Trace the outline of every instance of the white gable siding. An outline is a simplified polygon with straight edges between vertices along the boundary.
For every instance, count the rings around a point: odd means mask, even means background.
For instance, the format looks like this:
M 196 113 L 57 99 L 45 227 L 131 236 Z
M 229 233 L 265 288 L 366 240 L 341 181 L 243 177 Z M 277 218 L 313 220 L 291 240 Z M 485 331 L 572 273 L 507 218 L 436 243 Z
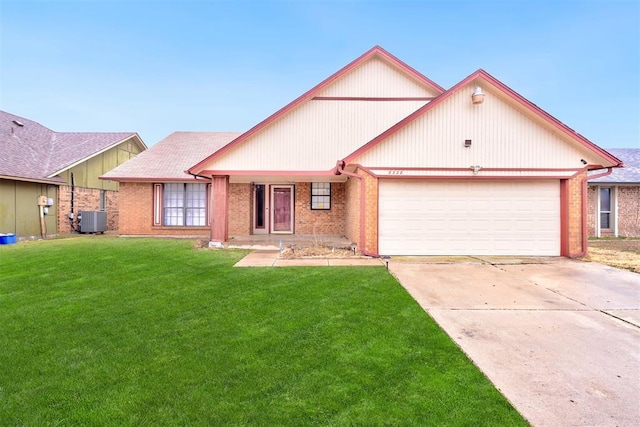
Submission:
M 337 161 L 342 159 L 428 102 L 426 101 L 355 101 L 313 100 L 299 107 L 243 143 L 206 165 L 203 169 L 224 171 L 235 170 L 262 171 L 327 171 L 334 167 Z
M 369 167 L 416 167 L 467 168 L 472 165 L 479 165 L 483 168 L 582 168 L 581 158 L 591 163 L 598 163 L 602 160 L 562 138 L 557 131 L 552 131 L 550 125 L 544 125 L 486 88 L 484 90 L 486 94 L 484 104 L 472 105 L 471 96 L 475 84 L 470 84 L 392 136 L 353 161 Z M 464 144 L 465 139 L 472 139 L 472 146 L 465 149 Z
M 320 92 L 316 96 L 347 97 L 430 97 L 439 95 L 436 91 L 417 82 L 399 71 L 382 59 L 374 57 L 353 70 L 341 79 Z

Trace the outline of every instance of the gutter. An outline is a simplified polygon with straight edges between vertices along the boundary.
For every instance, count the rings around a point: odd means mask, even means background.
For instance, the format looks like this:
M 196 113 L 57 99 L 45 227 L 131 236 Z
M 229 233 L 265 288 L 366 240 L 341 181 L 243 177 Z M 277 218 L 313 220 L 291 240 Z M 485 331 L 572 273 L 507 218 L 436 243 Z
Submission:
M 345 175 L 359 180 L 360 184 L 360 240 L 361 252 L 363 255 L 372 257 L 379 258 L 379 254 L 370 253 L 365 250 L 366 246 L 365 220 L 366 206 L 366 191 L 365 182 L 362 176 L 344 170 L 345 163 L 343 159 L 337 162 L 335 172 L 336 175 Z
M 195 178 L 194 179 L 198 178 L 202 178 L 208 180 L 208 181 L 212 181 L 212 177 L 210 176 L 205 176 L 197 174 L 195 174 L 188 171 L 190 170 L 187 170 L 183 172 L 190 175 L 191 175 Z
M 588 243 L 587 228 L 587 196 L 588 180 L 600 178 L 611 174 L 613 170 L 613 167 L 607 167 L 607 170 L 598 174 L 592 175 L 588 175 L 588 169 L 585 171 L 587 172 L 584 177 L 580 179 L 581 184 L 582 216 L 581 230 L 582 238 L 582 251 L 577 254 L 570 255 L 573 257 L 583 257 L 587 255 L 588 251 L 587 247 Z

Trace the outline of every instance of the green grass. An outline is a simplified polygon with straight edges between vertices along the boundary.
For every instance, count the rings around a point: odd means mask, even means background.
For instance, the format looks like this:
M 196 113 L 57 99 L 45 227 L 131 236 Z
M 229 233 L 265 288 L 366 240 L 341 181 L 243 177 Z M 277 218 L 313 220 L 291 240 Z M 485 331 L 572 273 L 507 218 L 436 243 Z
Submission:
M 423 311 L 383 267 L 235 268 L 231 266 L 247 252 L 194 249 L 193 242 L 151 239 L 77 238 L 0 246 L 0 425 L 297 425 L 526 425 L 525 421 Z

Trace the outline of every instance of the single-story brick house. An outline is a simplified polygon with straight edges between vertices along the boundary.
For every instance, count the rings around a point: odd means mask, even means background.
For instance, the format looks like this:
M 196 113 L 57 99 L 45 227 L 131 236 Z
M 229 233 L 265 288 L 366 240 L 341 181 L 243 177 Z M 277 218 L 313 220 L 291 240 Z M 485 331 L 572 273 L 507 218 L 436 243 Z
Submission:
M 634 148 L 625 148 L 623 149 L 609 149 L 608 151 L 624 162 L 625 167 L 616 169 L 609 175 L 597 178 L 589 179 L 588 201 L 589 221 L 588 228 L 590 237 L 640 237 L 640 149 Z
M 622 164 L 619 159 L 592 143 L 481 69 L 446 90 L 380 47 L 376 46 L 254 127 L 238 136 L 210 134 L 187 133 L 170 136 L 156 148 L 163 153 L 155 156 L 156 146 L 102 177 L 120 182 L 121 215 L 119 228 L 122 234 L 151 235 L 165 234 L 188 235 L 207 233 L 211 241 L 222 243 L 234 236 L 257 234 L 343 234 L 355 243 L 361 253 L 372 255 L 513 255 L 580 256 L 586 252 L 586 183 L 588 170 L 606 174 Z M 174 164 L 168 172 L 150 165 L 162 156 L 168 157 L 164 164 L 192 159 L 192 164 Z M 192 157 L 181 151 L 202 149 L 212 139 L 206 150 Z M 176 175 L 177 167 L 184 167 L 185 173 Z
M 115 230 L 117 222 L 117 197 L 118 183 L 100 180 L 99 176 L 130 159 L 147 148 L 137 133 L 127 132 L 120 133 L 76 132 L 56 132 L 34 121 L 5 112 L 0 110 L 0 233 L 16 234 L 20 239 L 73 232 L 78 226 L 77 215 L 79 211 L 106 211 L 108 230 Z M 42 209 L 46 212 L 41 223 L 38 198 L 43 196 L 50 204 Z M 68 218 L 73 213 L 73 219 Z

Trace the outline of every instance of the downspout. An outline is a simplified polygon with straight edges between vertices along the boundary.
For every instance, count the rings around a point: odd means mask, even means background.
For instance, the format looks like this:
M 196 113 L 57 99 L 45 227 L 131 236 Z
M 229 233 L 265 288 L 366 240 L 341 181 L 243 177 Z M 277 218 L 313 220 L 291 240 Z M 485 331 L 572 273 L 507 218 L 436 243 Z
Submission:
M 74 174 L 75 173 L 71 172 L 71 215 L 69 219 L 70 221 L 70 226 L 73 232 L 78 230 L 75 228 L 73 223 L 74 219 L 74 203 L 75 185 Z
M 587 188 L 588 186 L 587 181 L 590 179 L 595 179 L 603 177 L 611 174 L 613 170 L 613 167 L 608 167 L 606 171 L 598 174 L 592 175 L 588 175 L 588 169 L 585 177 L 581 178 L 581 182 L 582 218 L 581 230 L 582 238 L 582 250 L 580 253 L 571 255 L 571 257 L 582 257 L 586 256 L 588 251 L 587 247 L 588 243 L 587 228 L 588 228 L 587 221 L 587 215 L 588 211 L 587 202 Z
M 344 175 L 358 179 L 360 183 L 360 245 L 362 249 L 360 252 L 364 255 L 378 258 L 380 255 L 366 252 L 366 246 L 365 242 L 366 238 L 365 228 L 366 196 L 366 186 L 363 177 L 355 173 L 349 172 L 344 170 L 345 162 L 341 160 L 337 162 L 335 171 L 336 175 Z
M 194 178 L 194 179 L 199 177 L 202 178 L 209 180 L 212 180 L 212 177 L 208 176 L 198 175 L 200 174 L 194 174 L 188 171 L 184 171 L 188 174 L 193 176 Z

